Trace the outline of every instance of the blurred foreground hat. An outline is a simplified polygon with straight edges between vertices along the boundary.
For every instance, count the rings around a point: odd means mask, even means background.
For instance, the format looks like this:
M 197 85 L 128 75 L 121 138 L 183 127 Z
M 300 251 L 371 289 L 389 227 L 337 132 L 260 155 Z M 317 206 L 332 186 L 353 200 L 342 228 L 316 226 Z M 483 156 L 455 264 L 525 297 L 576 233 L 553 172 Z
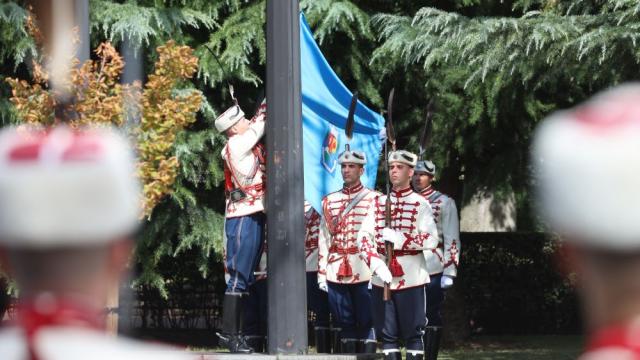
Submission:
M 140 186 L 135 177 L 135 164 L 131 149 L 123 137 L 111 130 L 72 130 L 66 127 L 57 127 L 46 131 L 10 128 L 0 131 L 0 243 L 7 246 L 39 248 L 65 246 L 97 245 L 109 242 L 134 231 L 137 226 L 140 212 Z
M 613 250 L 640 250 L 640 84 L 626 84 L 601 93 L 589 101 L 571 110 L 558 112 L 543 121 L 536 131 L 532 154 L 540 209 L 544 217 L 555 230 L 567 235 L 567 240 Z

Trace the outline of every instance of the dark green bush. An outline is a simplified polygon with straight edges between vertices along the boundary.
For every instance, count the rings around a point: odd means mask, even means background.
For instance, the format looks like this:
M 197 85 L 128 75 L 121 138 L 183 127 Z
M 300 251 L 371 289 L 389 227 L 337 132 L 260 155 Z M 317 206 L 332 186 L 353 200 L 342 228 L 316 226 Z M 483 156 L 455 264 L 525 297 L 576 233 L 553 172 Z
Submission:
M 462 245 L 462 255 L 456 293 L 463 298 L 455 304 L 461 304 L 465 309 L 452 309 L 450 305 L 447 310 L 448 314 L 462 311 L 469 321 L 470 330 L 475 333 L 500 334 L 547 334 L 576 333 L 580 331 L 579 307 L 575 293 L 570 283 L 558 272 L 555 240 L 542 233 L 463 233 L 461 237 Z

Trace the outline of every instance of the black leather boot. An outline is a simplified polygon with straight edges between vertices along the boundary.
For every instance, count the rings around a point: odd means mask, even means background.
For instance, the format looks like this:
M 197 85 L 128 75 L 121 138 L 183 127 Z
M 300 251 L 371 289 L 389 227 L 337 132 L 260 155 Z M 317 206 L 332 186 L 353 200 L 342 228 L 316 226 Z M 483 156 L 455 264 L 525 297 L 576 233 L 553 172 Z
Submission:
M 348 354 L 355 354 L 357 350 L 357 345 L 359 341 L 356 339 L 342 339 L 341 342 L 341 353 Z
M 341 338 L 340 334 L 341 330 L 340 328 L 332 328 L 331 331 L 331 339 L 332 353 L 337 354 L 341 353 Z
M 425 330 L 424 338 L 423 339 L 424 343 L 425 359 L 428 360 L 437 360 L 442 333 L 442 327 L 427 326 Z
M 386 353 L 385 354 L 383 350 L 384 356 L 384 360 L 402 360 L 401 353 L 398 351 L 397 351 Z
M 375 340 L 364 340 L 362 343 L 362 349 L 361 353 L 370 354 L 375 354 L 377 350 L 377 341 Z
M 318 353 L 331 353 L 331 338 L 330 329 L 327 327 L 315 327 L 314 329 L 315 333 L 315 337 L 316 351 Z
M 243 326 L 242 328 L 244 293 L 226 293 L 223 302 L 222 332 L 217 334 L 220 339 L 220 345 L 228 348 L 229 352 L 234 353 L 250 353 L 254 350 L 246 343 L 246 339 L 242 332 Z

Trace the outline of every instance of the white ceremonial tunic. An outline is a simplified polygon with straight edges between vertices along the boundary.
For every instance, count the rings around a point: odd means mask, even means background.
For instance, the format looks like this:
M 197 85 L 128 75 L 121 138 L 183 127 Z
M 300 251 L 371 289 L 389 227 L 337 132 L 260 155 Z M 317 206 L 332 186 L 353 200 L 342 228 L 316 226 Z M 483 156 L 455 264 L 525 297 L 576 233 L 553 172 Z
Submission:
M 439 235 L 439 243 L 437 248 L 431 250 L 431 254 L 427 254 L 427 268 L 430 275 L 442 273 L 447 276 L 456 277 L 459 264 L 460 251 L 461 247 L 459 228 L 459 220 L 456 206 L 453 199 L 430 186 L 420 192 L 429 202 L 432 208 Z
M 242 200 L 234 202 L 228 198 L 226 202 L 226 217 L 230 218 L 248 215 L 259 212 L 264 211 L 264 191 L 265 189 L 264 178 L 266 174 L 265 168 L 263 147 L 258 143 L 264 134 L 265 128 L 265 121 L 258 120 L 251 123 L 249 128 L 245 133 L 236 135 L 229 138 L 227 143 L 223 148 L 221 154 L 226 164 L 227 169 L 234 187 L 242 190 L 247 196 Z
M 426 254 L 436 248 L 438 244 L 438 233 L 430 205 L 424 197 L 414 192 L 410 187 L 400 191 L 392 190 L 390 195 L 391 203 L 391 222 L 390 227 L 402 236 L 404 241 L 400 248 L 394 250 L 394 258 L 389 269 L 394 276 L 390 287 L 392 291 L 424 285 L 430 281 L 425 258 Z M 385 244 L 382 238 L 382 230 L 385 226 L 385 207 L 386 195 L 375 198 L 374 211 L 369 212 L 363 223 L 358 236 L 359 251 L 369 266 L 372 257 L 377 257 L 386 262 Z M 383 286 L 384 284 L 378 276 L 373 276 L 372 284 L 376 286 Z
M 323 217 L 321 223 L 319 238 L 318 273 L 318 282 L 326 281 L 335 283 L 348 284 L 367 282 L 371 279 L 371 272 L 364 259 L 360 256 L 357 244 L 357 234 L 366 215 L 372 212 L 374 200 L 380 195 L 378 192 L 365 188 L 361 183 L 350 189 L 346 188 L 327 195 L 323 200 Z M 365 196 L 347 212 L 343 214 L 350 204 L 362 191 Z

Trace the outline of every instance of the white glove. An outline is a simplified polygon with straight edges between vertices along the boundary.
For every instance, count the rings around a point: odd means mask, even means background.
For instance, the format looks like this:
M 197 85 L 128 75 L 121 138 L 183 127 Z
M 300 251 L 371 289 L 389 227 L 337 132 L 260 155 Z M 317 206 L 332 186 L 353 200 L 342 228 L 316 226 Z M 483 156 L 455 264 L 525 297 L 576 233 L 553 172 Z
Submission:
M 387 138 L 386 127 L 382 127 L 379 132 L 379 138 L 383 144 L 386 142 Z
M 391 284 L 393 277 L 389 270 L 382 260 L 376 257 L 371 257 L 371 270 L 385 283 Z
M 261 116 L 266 115 L 267 109 L 266 99 L 267 98 L 263 99 L 258 109 L 257 114 L 259 116 Z
M 382 229 L 382 237 L 385 242 L 390 242 L 394 244 L 394 250 L 401 250 L 404 243 L 401 236 L 394 230 L 390 228 L 386 227 Z
M 453 286 L 454 281 L 452 277 L 447 275 L 443 275 L 441 278 L 441 280 L 440 285 L 442 289 L 447 289 Z
M 328 289 L 327 282 L 325 281 L 321 282 L 319 282 L 318 285 L 319 289 L 323 291 L 328 293 Z

